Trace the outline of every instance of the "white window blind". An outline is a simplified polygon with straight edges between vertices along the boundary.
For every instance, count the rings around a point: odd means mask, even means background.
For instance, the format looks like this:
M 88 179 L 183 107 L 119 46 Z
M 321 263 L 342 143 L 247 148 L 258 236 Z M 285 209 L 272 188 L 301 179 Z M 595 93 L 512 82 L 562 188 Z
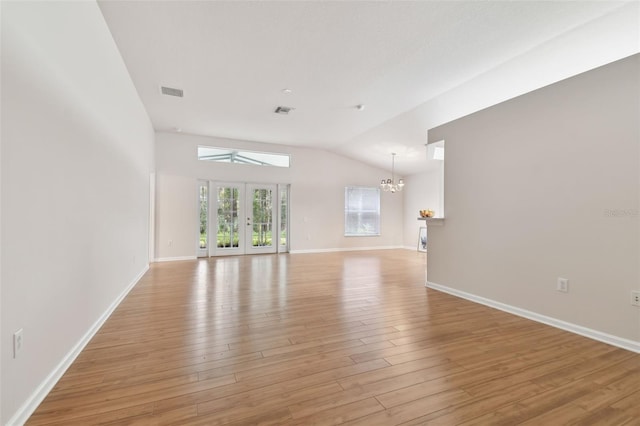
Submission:
M 379 188 L 355 187 L 345 187 L 345 236 L 375 236 L 380 235 L 380 193 Z

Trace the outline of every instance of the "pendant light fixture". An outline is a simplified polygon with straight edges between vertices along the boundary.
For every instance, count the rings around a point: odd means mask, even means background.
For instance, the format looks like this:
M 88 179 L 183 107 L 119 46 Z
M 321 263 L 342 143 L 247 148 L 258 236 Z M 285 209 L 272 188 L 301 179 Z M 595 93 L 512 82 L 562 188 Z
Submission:
M 399 180 L 396 184 L 395 180 L 395 176 L 394 172 L 395 160 L 396 153 L 392 153 L 392 174 L 391 178 L 381 180 L 380 187 L 386 192 L 390 192 L 394 193 L 397 192 L 402 191 L 403 187 L 404 187 L 404 183 L 403 179 L 399 179 Z

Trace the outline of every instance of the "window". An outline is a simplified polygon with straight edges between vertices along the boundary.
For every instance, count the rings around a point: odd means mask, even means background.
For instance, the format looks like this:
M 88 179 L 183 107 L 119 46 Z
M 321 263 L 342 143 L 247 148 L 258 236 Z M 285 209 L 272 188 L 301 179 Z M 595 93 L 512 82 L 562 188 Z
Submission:
M 279 185 L 280 197 L 280 223 L 279 234 L 280 238 L 279 243 L 280 247 L 284 249 L 280 251 L 286 251 L 286 247 L 288 247 L 288 217 L 289 211 L 288 207 L 289 201 L 288 203 L 289 185 Z
M 237 150 L 225 148 L 220 148 L 204 146 L 198 146 L 198 159 L 208 161 L 266 166 L 285 167 L 290 167 L 290 156 L 287 154 L 271 153 L 267 153 L 243 150 Z
M 380 235 L 380 193 L 379 188 L 353 187 L 345 187 L 345 236 L 376 236 Z
M 200 235 L 199 240 L 199 249 L 207 249 L 208 238 L 207 234 L 208 226 L 208 185 L 205 181 L 199 184 L 199 231 Z
M 221 249 L 231 249 L 239 247 L 239 228 L 240 218 L 239 213 L 240 209 L 239 190 L 237 187 L 229 186 L 217 186 L 217 217 L 218 221 L 217 228 L 217 247 Z

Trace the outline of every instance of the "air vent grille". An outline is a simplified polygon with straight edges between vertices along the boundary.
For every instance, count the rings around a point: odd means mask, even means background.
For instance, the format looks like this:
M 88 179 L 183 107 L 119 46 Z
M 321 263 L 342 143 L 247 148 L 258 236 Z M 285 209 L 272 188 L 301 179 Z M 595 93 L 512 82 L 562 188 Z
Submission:
M 162 86 L 161 87 L 161 93 L 164 95 L 179 97 L 183 97 L 183 90 L 181 89 L 173 88 Z
M 274 113 L 284 115 L 290 114 L 289 113 L 292 111 L 296 109 L 294 108 L 283 106 L 279 106 L 275 108 Z

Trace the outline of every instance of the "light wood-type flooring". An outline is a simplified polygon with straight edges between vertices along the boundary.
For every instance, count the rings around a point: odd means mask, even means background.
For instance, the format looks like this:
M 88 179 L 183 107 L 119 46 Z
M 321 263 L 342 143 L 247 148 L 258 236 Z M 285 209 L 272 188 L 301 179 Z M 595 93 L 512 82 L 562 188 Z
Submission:
M 405 249 L 355 252 L 234 257 L 154 264 L 95 336 L 30 419 L 28 425 L 142 425 L 173 424 L 177 425 L 260 424 L 288 425 L 341 424 L 370 426 L 403 424 L 472 425 L 640 425 L 640 355 L 448 295 L 424 287 L 425 255 Z

